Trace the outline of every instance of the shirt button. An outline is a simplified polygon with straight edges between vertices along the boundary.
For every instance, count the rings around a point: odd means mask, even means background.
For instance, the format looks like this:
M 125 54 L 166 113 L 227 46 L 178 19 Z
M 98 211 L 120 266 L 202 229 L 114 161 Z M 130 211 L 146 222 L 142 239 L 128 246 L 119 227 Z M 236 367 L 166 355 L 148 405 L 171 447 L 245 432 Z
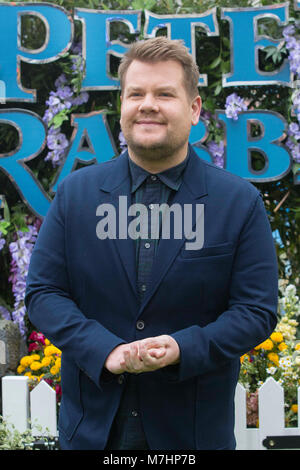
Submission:
M 134 409 L 131 413 L 132 416 L 137 417 L 138 416 L 138 412 L 135 410 Z
M 151 203 L 149 206 L 149 207 L 152 211 L 154 208 L 154 204 Z
M 145 326 L 144 321 L 140 320 L 138 322 L 137 320 L 136 327 L 138 330 L 143 330 Z
M 141 289 L 144 293 L 146 290 L 146 286 L 144 283 L 141 287 Z
M 151 179 L 152 181 L 156 181 L 157 180 L 157 176 L 153 175 L 151 175 Z
M 144 247 L 145 245 L 145 248 L 149 249 L 147 248 L 150 248 L 150 243 L 146 242 L 148 243 L 145 243 Z
M 118 381 L 119 384 L 123 384 L 124 382 L 124 376 L 122 373 L 120 376 L 119 374 Z

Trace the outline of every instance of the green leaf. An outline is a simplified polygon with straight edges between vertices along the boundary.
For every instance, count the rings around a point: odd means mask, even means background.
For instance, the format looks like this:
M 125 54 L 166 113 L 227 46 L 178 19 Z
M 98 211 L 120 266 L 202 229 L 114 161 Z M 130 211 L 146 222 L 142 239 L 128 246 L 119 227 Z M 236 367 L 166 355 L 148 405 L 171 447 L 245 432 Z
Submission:
M 221 62 L 221 57 L 219 56 L 209 65 L 209 69 L 213 69 L 217 67 Z
M 222 90 L 222 85 L 220 84 L 218 84 L 214 91 L 214 95 L 216 96 L 220 94 Z
M 10 212 L 9 207 L 5 198 L 4 199 L 4 219 L 9 222 L 10 222 Z
M 266 60 L 267 59 L 272 56 L 273 56 L 274 52 L 277 52 L 277 48 L 274 46 L 268 46 L 262 50 L 264 50 L 264 52 L 267 52 L 266 56 Z
M 3 235 L 7 235 L 8 232 L 7 229 L 10 225 L 10 222 L 5 221 L 7 220 L 3 220 L 1 221 L 0 222 L 0 232 L 4 233 L 3 234 Z
M 293 163 L 292 170 L 293 174 L 295 175 L 300 169 L 300 163 L 295 163 L 294 165 Z

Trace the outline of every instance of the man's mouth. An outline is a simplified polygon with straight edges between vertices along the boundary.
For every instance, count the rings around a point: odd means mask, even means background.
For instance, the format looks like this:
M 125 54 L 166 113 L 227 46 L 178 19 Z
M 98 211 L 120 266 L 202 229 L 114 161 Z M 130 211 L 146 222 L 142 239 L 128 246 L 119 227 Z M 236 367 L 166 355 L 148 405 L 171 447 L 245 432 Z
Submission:
M 137 126 L 138 125 L 153 126 L 159 126 L 164 125 L 164 123 L 156 121 L 144 120 L 138 120 L 140 121 L 136 121 Z

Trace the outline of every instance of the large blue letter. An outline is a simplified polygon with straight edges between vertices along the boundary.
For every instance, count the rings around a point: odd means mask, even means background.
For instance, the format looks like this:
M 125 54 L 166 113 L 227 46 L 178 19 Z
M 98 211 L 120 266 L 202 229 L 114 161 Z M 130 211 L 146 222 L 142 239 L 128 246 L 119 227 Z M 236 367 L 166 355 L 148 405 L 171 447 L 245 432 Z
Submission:
M 22 198 L 32 211 L 39 216 L 45 216 L 51 201 L 25 162 L 34 158 L 43 150 L 46 140 L 46 132 L 44 123 L 39 116 L 28 110 L 20 109 L 2 109 L 0 112 L 0 123 L 10 124 L 18 130 L 19 138 L 19 142 L 16 150 L 12 153 L 5 155 L 0 155 L 0 168 L 5 172 L 15 185 Z
M 279 142 L 283 139 L 286 126 L 286 122 L 282 116 L 275 112 L 259 110 L 261 111 L 250 111 L 241 113 L 237 121 L 227 118 L 223 112 L 218 113 L 218 118 L 226 123 L 226 140 L 227 144 L 226 148 L 225 169 L 253 182 L 267 182 L 281 179 L 291 170 L 292 160 L 288 150 Z M 251 160 L 251 151 L 257 151 L 265 158 L 265 165 L 263 169 L 259 171 L 255 171 L 252 167 Z M 251 123 L 259 124 L 261 131 L 260 137 L 255 138 L 251 137 Z
M 110 73 L 109 60 L 110 54 L 115 56 L 120 57 L 126 52 L 128 45 L 117 41 L 111 41 L 110 34 L 110 24 L 117 21 L 125 23 L 132 34 L 141 27 L 141 11 L 124 11 L 94 10 L 77 8 L 75 11 L 75 19 L 82 20 L 83 30 L 83 56 L 86 61 L 86 67 L 85 76 L 82 85 L 82 89 L 87 90 L 100 90 L 115 89 L 119 87 L 119 82 L 117 78 L 113 78 Z
M 84 162 L 96 162 L 100 163 L 109 160 L 118 153 L 116 149 L 103 111 L 99 111 L 86 114 L 76 114 L 72 115 L 71 124 L 75 127 L 71 139 L 72 144 L 61 169 L 57 180 L 50 190 L 56 192 L 58 184 L 70 173 L 75 169 L 77 161 Z
M 290 78 L 290 73 L 287 61 L 286 60 L 280 70 L 273 72 L 264 72 L 259 70 L 258 61 L 258 50 L 279 41 L 267 39 L 263 36 L 259 36 L 257 30 L 257 23 L 260 18 L 270 17 L 285 23 L 288 19 L 288 13 L 289 3 L 258 8 L 241 8 L 237 9 L 225 8 L 221 9 L 221 15 L 223 19 L 229 19 L 230 23 L 231 49 L 231 72 L 223 80 L 223 86 L 276 84 L 281 83 L 289 86 Z
M 157 15 L 147 11 L 145 13 L 146 22 L 145 23 L 145 36 L 151 37 L 155 36 L 157 30 L 166 26 L 169 39 L 176 39 L 183 40 L 185 44 L 189 49 L 195 60 L 196 58 L 195 29 L 197 27 L 204 28 L 209 36 L 219 34 L 218 25 L 216 15 L 216 7 L 203 14 L 191 14 L 187 15 L 183 14 L 179 15 Z M 204 74 L 200 76 L 199 85 L 203 86 L 207 86 L 207 76 Z
M 4 81 L 6 88 L 6 101 L 36 101 L 36 94 L 35 90 L 24 89 L 21 84 L 20 75 L 20 60 L 33 64 L 50 62 L 55 60 L 69 48 L 72 42 L 73 34 L 73 24 L 71 16 L 68 16 L 64 9 L 55 5 L 0 3 L 0 80 Z M 20 37 L 19 33 L 20 29 L 21 16 L 26 14 L 38 16 L 44 23 L 46 30 L 46 37 L 44 45 L 39 50 L 29 50 L 24 48 L 20 43 Z

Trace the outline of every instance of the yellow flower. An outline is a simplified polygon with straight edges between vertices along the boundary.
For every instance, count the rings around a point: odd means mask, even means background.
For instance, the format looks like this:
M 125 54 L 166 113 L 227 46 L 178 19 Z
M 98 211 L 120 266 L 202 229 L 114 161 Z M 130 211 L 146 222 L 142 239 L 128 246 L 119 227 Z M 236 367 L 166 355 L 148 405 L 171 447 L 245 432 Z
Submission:
M 286 350 L 288 347 L 286 344 L 286 343 L 283 342 L 279 344 L 278 347 L 279 350 L 282 351 Z
M 274 345 L 272 341 L 269 339 L 266 340 L 262 343 L 255 347 L 256 350 L 261 349 L 267 350 L 268 351 L 272 350 Z
M 48 345 L 50 346 L 46 346 L 44 350 L 44 355 L 47 356 L 51 356 L 53 354 L 61 355 L 61 351 L 53 345 Z
M 240 359 L 240 361 L 241 364 L 245 361 L 243 360 L 250 356 L 247 355 L 249 354 L 245 354 L 241 356 Z
M 273 332 L 270 337 L 273 342 L 277 343 L 281 343 L 283 341 L 283 337 L 282 333 L 278 332 Z
M 52 366 L 50 370 L 51 374 L 55 375 L 59 373 L 59 369 L 58 367 L 54 365 L 55 366 Z
M 299 412 L 298 411 L 298 405 L 296 404 L 294 404 L 291 406 L 291 410 L 295 413 Z
M 300 350 L 300 342 L 295 345 L 295 350 Z
M 24 356 L 20 361 L 20 365 L 24 366 L 25 368 L 29 366 L 33 361 L 32 357 L 30 356 Z
M 23 374 L 21 373 L 27 368 L 23 367 L 25 366 L 19 365 L 17 369 L 17 373 L 19 374 Z
M 35 371 L 40 369 L 42 366 L 41 362 L 37 361 L 33 361 L 30 366 L 31 370 Z
M 48 346 L 52 343 L 46 338 L 45 339 L 45 345 Z
M 51 356 L 47 356 L 47 357 L 42 358 L 41 363 L 43 367 L 46 367 L 50 365 L 52 360 Z
M 273 352 L 272 352 L 267 355 L 268 359 L 276 365 L 280 364 L 279 363 L 279 358 L 278 354 L 277 354 Z
M 39 361 L 40 360 L 40 356 L 37 354 L 32 354 L 31 357 L 32 360 L 35 361 Z

